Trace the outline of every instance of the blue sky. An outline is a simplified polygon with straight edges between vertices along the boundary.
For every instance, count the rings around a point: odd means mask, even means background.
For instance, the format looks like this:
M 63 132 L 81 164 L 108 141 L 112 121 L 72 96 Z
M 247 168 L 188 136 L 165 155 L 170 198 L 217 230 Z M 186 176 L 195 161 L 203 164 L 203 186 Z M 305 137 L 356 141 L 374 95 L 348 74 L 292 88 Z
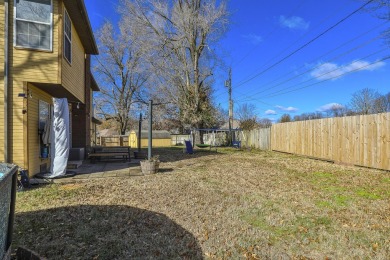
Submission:
M 385 29 L 390 27 L 390 23 L 379 19 L 374 14 L 364 11 L 358 12 L 294 54 L 287 58 L 291 54 L 331 27 L 361 6 L 364 1 L 354 0 L 329 0 L 325 1 L 311 0 L 276 0 L 270 1 L 248 0 L 231 0 L 228 5 L 231 16 L 231 25 L 226 35 L 220 42 L 217 48 L 226 65 L 217 74 L 215 89 L 215 102 L 225 108 L 228 108 L 228 96 L 224 83 L 228 75 L 228 67 L 232 67 L 233 98 L 235 106 L 245 103 L 250 103 L 256 106 L 256 114 L 262 118 L 278 119 L 283 113 L 298 114 L 325 110 L 327 105 L 334 103 L 347 104 L 350 100 L 352 93 L 363 88 L 372 88 L 383 94 L 390 91 L 389 60 L 379 61 L 390 55 L 389 46 L 379 36 Z M 95 31 L 102 25 L 105 19 L 110 20 L 115 24 L 119 19 L 115 11 L 117 1 L 85 0 L 92 26 Z

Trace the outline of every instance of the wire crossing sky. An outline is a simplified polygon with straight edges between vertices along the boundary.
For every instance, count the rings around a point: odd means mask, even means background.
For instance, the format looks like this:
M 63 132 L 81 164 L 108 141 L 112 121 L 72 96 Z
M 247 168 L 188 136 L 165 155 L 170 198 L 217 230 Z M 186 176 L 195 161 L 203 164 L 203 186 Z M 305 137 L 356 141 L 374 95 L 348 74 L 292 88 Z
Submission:
M 390 10 L 379 10 L 375 12 L 368 10 L 372 1 L 346 0 L 330 0 L 326 1 L 308 0 L 277 0 L 271 1 L 242 0 L 228 2 L 231 15 L 231 25 L 228 32 L 215 49 L 222 58 L 225 65 L 220 68 L 216 76 L 214 97 L 217 105 L 228 108 L 228 94 L 223 82 L 228 78 L 228 68 L 232 66 L 233 99 L 236 107 L 244 102 L 256 105 L 256 112 L 259 117 L 275 120 L 285 113 L 296 114 L 320 111 L 325 112 L 331 103 L 347 105 L 353 92 L 366 88 L 372 88 L 383 94 L 390 92 L 390 76 L 388 60 L 390 53 L 389 43 L 390 37 L 385 38 L 383 32 L 390 27 L 389 21 L 378 19 L 378 12 L 385 13 Z M 116 12 L 118 1 L 85 0 L 93 29 L 97 31 L 107 19 L 116 25 L 119 19 Z

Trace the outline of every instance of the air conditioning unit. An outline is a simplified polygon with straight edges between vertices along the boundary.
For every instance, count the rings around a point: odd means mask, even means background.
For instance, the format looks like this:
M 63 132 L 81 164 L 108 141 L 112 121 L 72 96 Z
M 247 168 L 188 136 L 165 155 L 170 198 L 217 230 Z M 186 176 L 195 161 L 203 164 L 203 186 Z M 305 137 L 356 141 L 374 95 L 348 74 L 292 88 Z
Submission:
M 0 220 L 0 259 L 9 260 L 10 258 L 12 237 L 14 216 L 17 182 L 17 166 L 8 164 L 0 163 Z

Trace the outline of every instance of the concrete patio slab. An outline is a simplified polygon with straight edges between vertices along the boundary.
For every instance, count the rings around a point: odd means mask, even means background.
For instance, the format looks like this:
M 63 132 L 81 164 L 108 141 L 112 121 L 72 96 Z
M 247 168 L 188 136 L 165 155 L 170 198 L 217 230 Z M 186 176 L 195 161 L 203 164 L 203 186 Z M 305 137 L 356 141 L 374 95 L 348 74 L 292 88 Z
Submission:
M 103 178 L 128 178 L 136 176 L 142 176 L 140 165 L 140 160 L 136 159 L 132 159 L 131 162 L 117 162 L 119 161 L 111 162 L 110 161 L 102 162 L 91 163 L 88 161 L 83 161 L 83 164 L 76 169 L 68 169 L 77 174 L 73 177 L 61 179 L 55 179 L 51 182 L 58 183 L 70 183 L 78 181 L 84 181 Z

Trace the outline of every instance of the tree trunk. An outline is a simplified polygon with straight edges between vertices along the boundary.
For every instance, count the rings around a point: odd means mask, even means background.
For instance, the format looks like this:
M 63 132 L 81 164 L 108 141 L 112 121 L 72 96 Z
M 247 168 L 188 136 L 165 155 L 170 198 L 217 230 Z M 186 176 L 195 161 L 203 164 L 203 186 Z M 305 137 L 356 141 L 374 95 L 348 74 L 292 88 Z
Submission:
M 199 131 L 200 139 L 200 144 L 204 144 L 204 131 Z

